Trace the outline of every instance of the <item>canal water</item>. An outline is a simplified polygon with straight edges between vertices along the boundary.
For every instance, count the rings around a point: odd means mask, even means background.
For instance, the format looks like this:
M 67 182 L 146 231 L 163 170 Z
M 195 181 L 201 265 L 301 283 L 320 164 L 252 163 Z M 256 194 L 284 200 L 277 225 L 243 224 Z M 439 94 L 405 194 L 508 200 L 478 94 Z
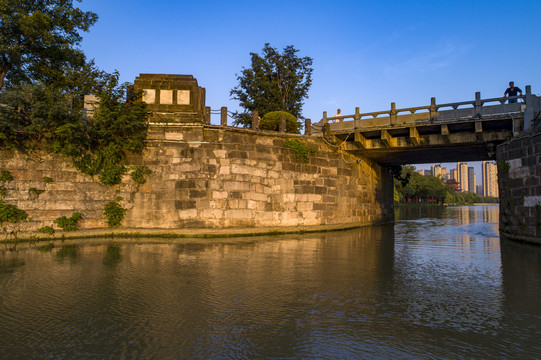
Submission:
M 351 230 L 316 234 L 210 240 L 171 240 L 139 239 L 130 241 L 96 240 L 13 245 L 0 245 L 0 359 L 409 359 L 532 359 L 541 357 L 541 247 L 507 241 L 498 237 L 498 206 L 469 206 L 465 207 L 396 209 L 396 223 Z

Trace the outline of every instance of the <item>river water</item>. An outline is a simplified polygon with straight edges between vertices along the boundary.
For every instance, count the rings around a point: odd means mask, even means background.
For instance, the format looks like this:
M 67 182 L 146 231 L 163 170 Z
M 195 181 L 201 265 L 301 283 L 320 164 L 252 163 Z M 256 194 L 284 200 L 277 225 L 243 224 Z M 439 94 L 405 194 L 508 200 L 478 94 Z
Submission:
M 532 359 L 541 357 L 541 247 L 507 241 L 498 237 L 498 206 L 471 206 L 465 207 L 397 209 L 396 223 L 351 230 L 317 234 L 210 240 L 168 240 L 140 239 L 133 241 L 96 240 L 0 246 L 0 359 L 387 359 Z

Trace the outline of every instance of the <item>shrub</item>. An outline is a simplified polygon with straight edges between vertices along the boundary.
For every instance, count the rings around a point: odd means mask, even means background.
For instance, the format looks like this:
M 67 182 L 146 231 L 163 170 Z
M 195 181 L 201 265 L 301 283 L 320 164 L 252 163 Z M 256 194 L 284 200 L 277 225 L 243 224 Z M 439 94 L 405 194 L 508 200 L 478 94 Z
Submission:
M 39 232 L 45 233 L 51 235 L 54 233 L 54 229 L 50 226 L 44 226 L 42 227 L 37 229 L 38 233 Z
M 14 179 L 12 175 L 11 175 L 9 171 L 1 171 L 0 174 L 0 182 L 9 182 L 13 180 Z
M 285 114 L 286 120 L 286 132 L 291 133 L 299 133 L 300 125 L 294 115 L 284 111 L 274 111 L 268 113 L 264 115 L 259 124 L 260 129 L 266 130 L 279 131 L 280 127 L 281 116 Z
M 42 178 L 43 182 L 46 182 L 44 183 L 48 184 L 53 182 L 53 179 L 49 177 L 44 177 Z
M 311 148 L 309 147 L 304 143 L 300 141 L 295 139 L 293 140 L 289 139 L 284 142 L 284 146 L 290 148 L 295 152 L 297 160 L 303 160 L 308 163 L 310 153 L 313 153 L 317 151 L 315 148 Z
M 106 222 L 109 227 L 116 227 L 120 225 L 122 221 L 127 210 L 120 205 L 116 202 L 109 202 L 104 209 L 104 214 L 107 218 Z
M 25 221 L 29 215 L 23 210 L 19 210 L 16 206 L 4 203 L 3 200 L 0 200 L 0 223 L 5 222 L 17 223 L 18 222 Z
M 77 213 L 73 213 L 71 217 L 62 216 L 54 220 L 54 223 L 59 227 L 65 231 L 73 231 L 78 230 L 78 222 L 82 217 L 81 213 L 75 212 Z

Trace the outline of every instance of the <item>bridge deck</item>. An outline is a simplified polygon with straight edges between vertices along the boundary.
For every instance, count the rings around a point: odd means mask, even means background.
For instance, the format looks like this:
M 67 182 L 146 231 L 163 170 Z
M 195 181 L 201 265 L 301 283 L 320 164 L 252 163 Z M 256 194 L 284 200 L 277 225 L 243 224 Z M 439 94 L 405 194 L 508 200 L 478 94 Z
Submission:
M 325 135 L 331 135 L 336 143 L 341 145 L 342 149 L 355 155 L 364 157 L 386 165 L 467 161 L 495 160 L 495 146 L 524 130 L 524 114 L 526 107 L 526 102 L 506 103 L 509 98 L 480 99 L 478 92 L 474 101 L 435 105 L 434 97 L 430 106 L 400 109 L 395 109 L 393 102 L 391 110 L 360 114 L 356 108 L 356 114 L 327 118 L 325 112 L 323 118 L 316 126 L 316 132 L 323 130 Z M 500 104 L 494 105 L 486 105 L 495 102 Z M 527 96 L 519 96 L 518 99 L 523 99 Z

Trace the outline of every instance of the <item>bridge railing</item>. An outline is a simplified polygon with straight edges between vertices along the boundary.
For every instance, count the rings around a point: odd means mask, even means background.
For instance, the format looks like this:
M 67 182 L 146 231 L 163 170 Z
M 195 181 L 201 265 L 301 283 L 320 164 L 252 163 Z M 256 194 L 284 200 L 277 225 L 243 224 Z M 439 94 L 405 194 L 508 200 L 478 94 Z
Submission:
M 504 114 L 524 112 L 530 101 L 539 112 L 539 98 L 531 94 L 531 87 L 526 85 L 526 95 L 511 97 L 504 97 L 481 99 L 480 91 L 475 94 L 475 100 L 440 104 L 436 104 L 436 99 L 433 97 L 430 105 L 397 109 L 395 103 L 391 103 L 391 109 L 382 111 L 360 113 L 358 106 L 355 110 L 355 114 L 330 117 L 327 116 L 327 112 L 323 112 L 323 117 L 315 127 L 315 130 L 322 129 L 324 125 L 330 122 L 330 130 L 333 131 L 372 127 L 398 125 L 430 121 L 430 122 L 459 120 L 475 118 L 500 114 Z M 514 103 L 505 103 L 512 99 L 521 100 Z M 500 103 L 495 105 L 492 103 Z

